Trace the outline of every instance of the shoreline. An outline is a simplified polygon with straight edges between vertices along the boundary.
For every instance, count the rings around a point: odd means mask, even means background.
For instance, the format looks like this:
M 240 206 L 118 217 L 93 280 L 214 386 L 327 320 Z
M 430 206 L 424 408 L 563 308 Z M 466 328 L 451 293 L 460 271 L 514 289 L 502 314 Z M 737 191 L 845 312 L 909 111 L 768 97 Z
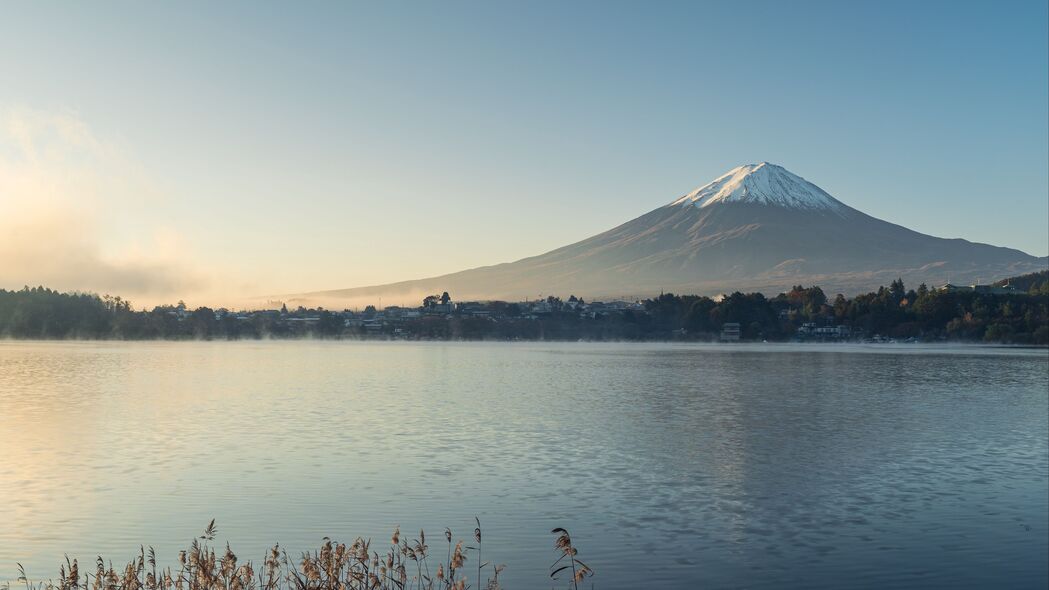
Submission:
M 313 344 L 389 344 L 463 345 L 480 344 L 507 345 L 606 345 L 695 347 L 724 349 L 741 348 L 753 349 L 762 347 L 773 348 L 788 347 L 833 349 L 839 347 L 848 347 L 852 349 L 900 350 L 994 349 L 999 350 L 1038 350 L 1049 351 L 1049 345 L 1020 344 L 971 341 L 886 342 L 854 341 L 735 341 L 731 342 L 696 340 L 613 340 L 527 339 L 507 340 L 485 339 L 427 339 L 329 338 L 302 337 L 292 338 L 243 338 L 229 339 L 159 338 L 141 339 L 57 338 L 53 339 L 0 337 L 0 344 L 59 344 L 64 343 L 87 344 L 148 344 L 159 343 L 182 344 L 294 343 Z

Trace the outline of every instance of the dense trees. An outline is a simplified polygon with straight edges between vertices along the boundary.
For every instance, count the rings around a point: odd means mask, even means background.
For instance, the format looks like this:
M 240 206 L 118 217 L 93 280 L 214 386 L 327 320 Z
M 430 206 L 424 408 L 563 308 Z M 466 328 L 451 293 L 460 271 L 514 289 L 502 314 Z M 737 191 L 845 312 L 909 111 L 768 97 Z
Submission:
M 182 303 L 136 312 L 128 301 L 115 297 L 81 293 L 61 293 L 41 287 L 10 291 L 0 290 L 0 337 L 27 338 L 136 339 L 225 339 L 310 336 L 323 338 L 388 337 L 440 339 L 657 340 L 715 340 L 726 322 L 739 323 L 744 340 L 784 340 L 798 337 L 800 327 L 847 326 L 854 338 L 881 337 L 903 339 L 974 341 L 1049 345 L 1049 271 L 1012 279 L 1011 286 L 1025 290 L 1009 294 L 929 289 L 925 284 L 909 290 L 900 279 L 874 292 L 847 298 L 840 294 L 831 299 L 818 287 L 797 286 L 771 299 L 759 293 L 735 293 L 716 299 L 701 296 L 664 294 L 644 302 L 641 309 L 608 308 L 571 296 L 566 302 L 552 295 L 543 301 L 543 310 L 537 313 L 535 304 L 498 302 L 481 303 L 483 314 L 448 312 L 396 319 L 387 317 L 371 305 L 361 314 L 343 314 L 320 309 L 306 309 L 236 313 L 202 307 L 191 311 Z M 426 297 L 426 309 L 451 302 L 447 293 Z
M 996 286 L 1003 286 L 1008 285 L 1018 290 L 1034 295 L 1049 295 L 1049 271 L 1042 271 L 1001 280 L 993 284 Z

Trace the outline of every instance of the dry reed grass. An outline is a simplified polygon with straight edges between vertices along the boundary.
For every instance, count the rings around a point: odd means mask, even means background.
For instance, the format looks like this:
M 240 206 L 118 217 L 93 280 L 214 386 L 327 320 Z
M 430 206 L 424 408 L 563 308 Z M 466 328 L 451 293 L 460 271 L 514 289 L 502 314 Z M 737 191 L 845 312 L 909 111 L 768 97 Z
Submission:
M 573 545 L 569 532 L 562 528 L 555 528 L 550 532 L 558 536 L 555 540 L 555 548 L 562 554 L 551 566 L 550 578 L 557 580 L 559 575 L 567 570 L 571 570 L 570 584 L 574 590 L 578 590 L 578 584 L 586 578 L 593 575 L 593 570 L 577 558 L 578 550 Z M 568 563 L 558 567 L 567 557 Z
M 373 549 L 371 541 L 358 537 L 349 545 L 326 538 L 319 549 L 293 558 L 277 544 L 268 550 L 258 569 L 252 561 L 241 562 L 228 545 L 222 550 L 211 545 L 217 533 L 214 519 L 188 548 L 178 553 L 178 567 L 158 568 L 154 549 L 141 547 L 138 556 L 119 569 L 99 556 L 92 572 L 81 572 L 77 560 L 66 558 L 57 580 L 34 583 L 29 580 L 20 564 L 18 582 L 28 590 L 468 590 L 501 590 L 499 576 L 505 566 L 481 561 L 481 526 L 478 519 L 473 538 L 477 547 L 465 546 L 462 540 L 453 543 L 452 531 L 445 528 L 446 560 L 432 557 L 424 530 L 413 540 L 402 538 L 399 526 L 395 528 L 388 549 Z M 565 529 L 553 529 L 558 536 L 554 547 L 562 554 L 554 566 L 568 556 L 571 565 L 556 569 L 550 575 L 555 581 L 562 570 L 571 567 L 573 575 L 568 587 L 578 589 L 578 582 L 594 572 L 575 558 L 577 553 Z M 469 550 L 477 553 L 476 587 L 468 583 L 471 572 L 466 571 Z M 0 590 L 21 590 L 3 585 Z

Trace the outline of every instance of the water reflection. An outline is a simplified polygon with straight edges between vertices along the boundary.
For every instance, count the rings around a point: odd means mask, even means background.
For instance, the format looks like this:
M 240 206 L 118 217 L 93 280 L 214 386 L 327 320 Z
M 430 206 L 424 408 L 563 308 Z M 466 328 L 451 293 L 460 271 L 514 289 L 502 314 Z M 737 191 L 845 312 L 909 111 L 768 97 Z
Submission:
M 472 531 L 472 515 L 480 514 L 511 588 L 544 585 L 553 525 L 570 526 L 601 587 L 784 586 L 838 588 L 895 585 L 957 587 L 1046 584 L 1048 463 L 1046 402 L 1049 364 L 1045 351 L 682 346 L 289 343 L 0 343 L 0 578 L 13 578 L 16 560 L 37 576 L 53 575 L 62 555 L 129 557 L 145 542 L 168 557 L 214 516 L 223 534 L 247 557 L 276 540 L 293 549 L 307 549 L 325 535 L 386 537 L 393 525 Z

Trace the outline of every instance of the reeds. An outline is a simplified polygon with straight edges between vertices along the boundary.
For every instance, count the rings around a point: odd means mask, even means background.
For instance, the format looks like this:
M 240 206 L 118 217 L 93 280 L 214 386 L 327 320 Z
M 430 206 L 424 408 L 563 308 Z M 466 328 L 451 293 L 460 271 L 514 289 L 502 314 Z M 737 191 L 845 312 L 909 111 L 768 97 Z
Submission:
M 558 576 L 567 570 L 571 569 L 570 587 L 574 590 L 578 590 L 578 584 L 587 577 L 593 575 L 593 570 L 577 558 L 578 551 L 573 545 L 569 532 L 562 528 L 555 528 L 551 532 L 557 536 L 555 540 L 555 548 L 562 554 L 551 566 L 550 577 L 555 580 L 559 579 Z M 557 567 L 567 558 L 568 564 Z
M 481 561 L 481 524 L 477 518 L 474 539 L 477 547 L 467 546 L 460 540 L 454 543 L 451 529 L 445 529 L 446 559 L 432 558 L 424 530 L 412 541 L 402 537 L 399 526 L 395 528 L 389 547 L 385 550 L 373 548 L 372 541 L 358 537 L 348 545 L 325 538 L 321 548 L 294 558 L 277 544 L 267 551 L 258 570 L 252 561 L 241 562 L 227 543 L 224 551 L 211 545 L 218 533 L 214 519 L 188 548 L 179 552 L 176 567 L 158 568 L 154 549 L 141 547 L 139 555 L 119 570 L 98 556 L 93 572 L 81 572 L 77 560 L 66 558 L 57 579 L 33 584 L 20 565 L 18 582 L 25 585 L 25 590 L 468 590 L 501 590 L 499 576 L 505 566 Z M 562 532 L 554 545 L 563 557 L 570 557 L 574 586 L 593 571 L 575 558 L 577 553 L 565 529 L 553 529 Z M 469 584 L 467 566 L 467 551 L 477 551 L 476 587 Z M 18 590 L 3 585 L 0 590 Z M 555 577 L 565 566 L 550 574 Z

